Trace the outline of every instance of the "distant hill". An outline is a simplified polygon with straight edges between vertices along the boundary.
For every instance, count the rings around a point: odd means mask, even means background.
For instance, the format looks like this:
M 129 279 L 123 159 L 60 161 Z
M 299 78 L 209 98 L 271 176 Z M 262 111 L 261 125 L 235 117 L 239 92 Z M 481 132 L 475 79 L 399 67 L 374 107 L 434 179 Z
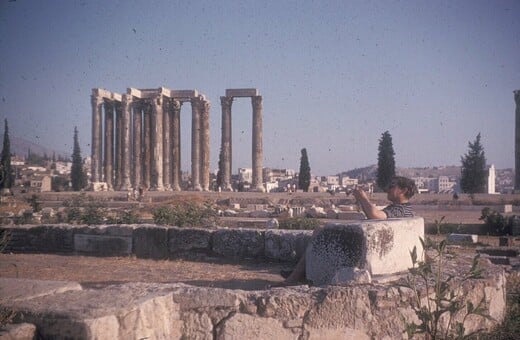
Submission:
M 455 177 L 460 176 L 461 170 L 461 166 L 436 166 L 432 167 L 403 168 L 396 168 L 396 175 L 403 176 L 411 178 L 416 177 L 437 177 L 442 176 Z M 377 171 L 377 165 L 374 164 L 366 167 L 358 168 L 342 172 L 340 175 L 346 175 L 352 178 L 356 178 L 363 181 L 366 180 L 375 180 Z
M 42 155 L 46 154 L 51 157 L 54 152 L 56 157 L 60 155 L 66 157 L 70 157 L 72 152 L 67 152 L 55 150 L 46 147 L 27 140 L 26 139 L 9 134 L 10 146 L 11 154 L 26 158 L 29 148 L 31 151 L 31 153 Z M 1 151 L 4 135 L 3 132 L 0 136 L 0 151 Z

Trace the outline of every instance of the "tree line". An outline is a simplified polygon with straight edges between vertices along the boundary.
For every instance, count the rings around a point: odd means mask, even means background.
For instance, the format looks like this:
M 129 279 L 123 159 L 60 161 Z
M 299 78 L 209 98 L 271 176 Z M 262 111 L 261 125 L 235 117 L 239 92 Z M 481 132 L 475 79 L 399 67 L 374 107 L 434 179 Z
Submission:
M 479 132 L 474 142 L 468 142 L 468 152 L 461 157 L 461 178 L 460 183 L 462 192 L 470 194 L 481 193 L 485 192 L 486 188 L 487 176 L 486 159 L 484 149 L 481 143 L 481 136 Z M 379 190 L 386 191 L 396 173 L 395 172 L 395 152 L 393 146 L 392 137 L 389 131 L 384 131 L 379 140 L 377 165 L 376 180 L 376 185 Z M 298 184 L 300 189 L 307 193 L 310 185 L 311 172 L 307 152 L 304 147 L 301 151 L 299 179 Z

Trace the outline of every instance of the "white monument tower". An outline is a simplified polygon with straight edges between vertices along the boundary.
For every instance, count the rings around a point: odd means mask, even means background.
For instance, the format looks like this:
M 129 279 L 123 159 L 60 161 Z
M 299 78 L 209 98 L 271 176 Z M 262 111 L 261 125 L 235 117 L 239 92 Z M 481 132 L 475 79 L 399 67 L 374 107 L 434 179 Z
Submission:
M 495 169 L 494 165 L 492 164 L 489 169 L 488 174 L 488 194 L 495 194 L 495 180 L 496 176 Z

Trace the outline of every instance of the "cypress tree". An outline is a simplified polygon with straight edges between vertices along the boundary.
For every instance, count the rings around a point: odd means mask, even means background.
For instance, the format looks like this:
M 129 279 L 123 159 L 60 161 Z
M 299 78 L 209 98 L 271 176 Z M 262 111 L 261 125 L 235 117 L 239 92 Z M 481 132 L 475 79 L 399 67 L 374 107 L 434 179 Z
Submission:
M 462 191 L 471 194 L 484 192 L 485 191 L 487 175 L 486 166 L 486 160 L 483 146 L 480 141 L 482 136 L 478 133 L 474 142 L 468 142 L 468 153 L 461 157 L 462 168 L 461 169 L 461 187 Z
M 311 171 L 309 164 L 306 148 L 303 148 L 301 151 L 300 168 L 299 172 L 298 187 L 304 191 L 304 192 L 308 192 L 308 190 L 310 185 Z
M 4 124 L 4 132 L 3 145 L 2 152 L 0 158 L 0 188 L 5 189 L 11 189 L 13 182 L 13 177 L 11 163 L 10 141 L 9 137 L 8 124 L 7 119 L 5 119 Z
M 379 141 L 378 154 L 378 166 L 377 170 L 376 183 L 379 188 L 386 191 L 392 179 L 395 175 L 395 158 L 394 160 L 395 153 L 393 147 L 392 138 L 389 132 L 385 131 Z
M 84 185 L 84 181 L 83 164 L 81 154 L 78 137 L 78 131 L 76 126 L 74 129 L 74 140 L 72 157 L 71 176 L 72 191 L 78 191 L 82 189 Z

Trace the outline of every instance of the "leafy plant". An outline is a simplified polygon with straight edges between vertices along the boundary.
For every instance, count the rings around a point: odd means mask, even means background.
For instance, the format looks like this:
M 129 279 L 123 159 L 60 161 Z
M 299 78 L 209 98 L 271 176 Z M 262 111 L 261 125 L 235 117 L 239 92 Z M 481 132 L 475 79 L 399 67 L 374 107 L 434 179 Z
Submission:
M 35 212 L 39 212 L 41 209 L 42 204 L 38 196 L 39 195 L 34 194 L 29 198 L 28 197 L 27 201 L 33 210 Z
M 510 235 L 512 232 L 512 228 L 513 218 L 502 215 L 501 213 L 488 207 L 484 207 L 481 212 L 481 216 L 478 220 L 483 220 L 488 227 L 495 229 L 496 232 L 502 235 Z
M 66 213 L 65 221 L 68 223 L 82 223 L 90 225 L 95 224 L 102 224 L 106 222 L 107 218 L 107 212 L 103 201 L 86 195 L 84 192 L 75 196 L 72 199 L 64 201 L 63 204 L 66 208 Z
M 216 222 L 217 212 L 207 203 L 201 206 L 201 205 L 191 202 L 184 202 L 184 203 L 168 206 L 164 206 L 154 209 L 152 213 L 153 215 L 154 223 L 164 225 L 174 225 L 179 227 L 188 226 L 202 226 L 207 224 L 214 225 Z
M 423 247 L 423 256 L 426 249 L 434 249 L 434 257 L 424 256 L 425 260 L 418 260 L 417 248 L 415 246 L 410 253 L 412 265 L 402 286 L 409 288 L 413 291 L 414 303 L 412 307 L 419 321 L 418 323 L 412 322 L 406 324 L 407 337 L 411 338 L 416 334 L 425 334 L 427 339 L 463 339 L 468 337 L 472 334 L 465 335 L 464 323 L 469 315 L 479 315 L 486 318 L 491 318 L 486 314 L 485 305 L 485 298 L 483 297 L 476 306 L 470 301 L 465 301 L 465 296 L 460 288 L 463 282 L 472 279 L 481 278 L 481 271 L 478 266 L 479 254 L 474 257 L 471 268 L 467 272 L 462 274 L 460 281 L 456 284 L 454 275 L 444 273 L 446 246 L 446 240 L 437 243 L 428 238 L 420 240 Z M 462 320 L 458 321 L 454 318 L 461 313 L 463 314 Z
M 311 218 L 303 217 L 294 217 L 292 218 L 282 219 L 279 223 L 279 227 L 280 229 L 303 230 L 314 230 L 318 225 L 319 227 L 319 221 L 315 219 Z

